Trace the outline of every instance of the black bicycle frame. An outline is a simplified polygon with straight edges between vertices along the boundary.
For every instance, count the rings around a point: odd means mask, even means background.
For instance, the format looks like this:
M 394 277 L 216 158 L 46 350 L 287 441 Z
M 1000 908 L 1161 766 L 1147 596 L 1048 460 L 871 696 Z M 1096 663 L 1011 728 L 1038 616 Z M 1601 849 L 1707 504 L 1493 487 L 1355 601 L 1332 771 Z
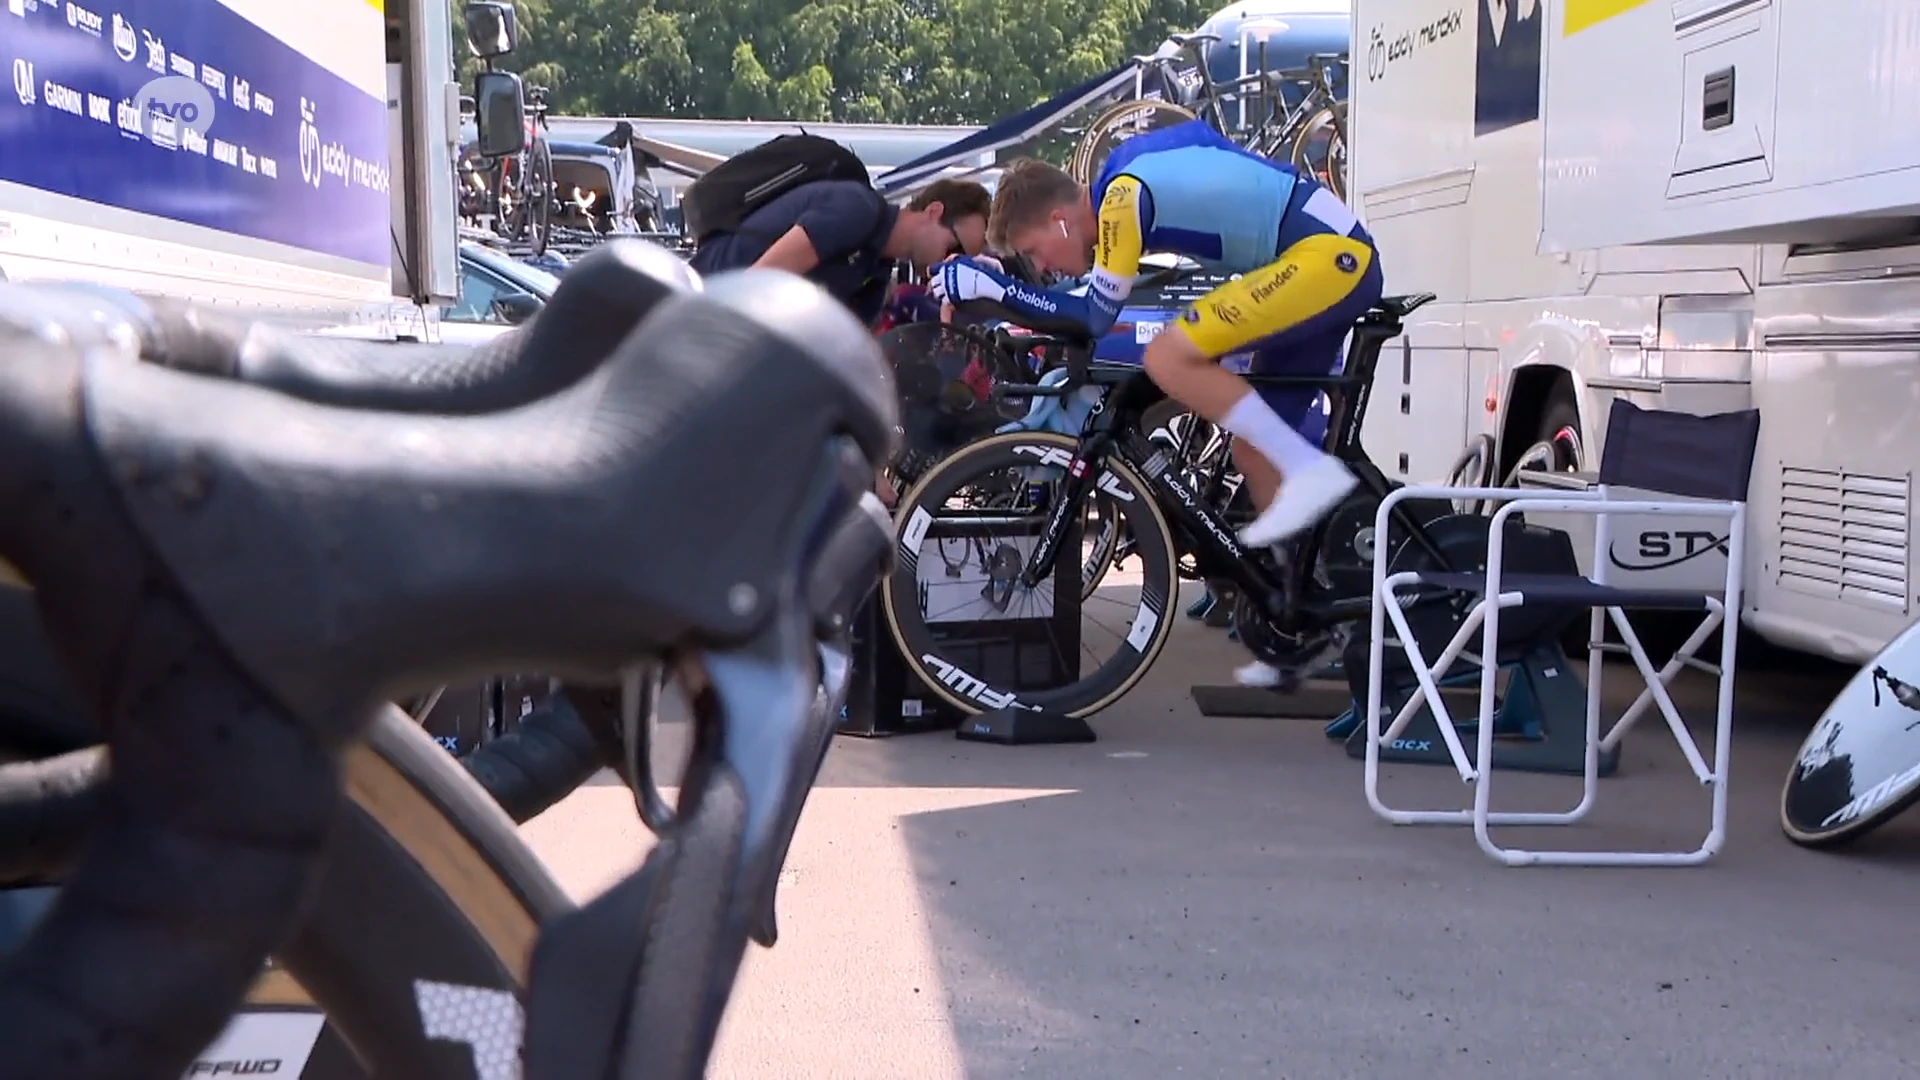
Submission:
M 1324 625 L 1361 617 L 1371 611 L 1371 596 L 1335 598 L 1321 605 L 1301 602 L 1307 577 L 1318 560 L 1324 527 L 1308 532 L 1278 577 L 1268 569 L 1268 561 L 1254 558 L 1201 492 L 1189 490 L 1167 449 L 1150 443 L 1141 432 L 1141 414 L 1167 397 L 1142 371 L 1117 383 L 1094 405 L 1039 544 L 1030 556 L 1021 579 L 1030 589 L 1051 574 L 1072 519 L 1103 478 L 1107 458 L 1116 454 L 1153 486 L 1150 492 L 1191 542 L 1201 577 L 1231 580 L 1288 631 L 1303 623 Z M 1254 388 L 1322 389 L 1334 400 L 1330 421 L 1336 436 L 1330 451 L 1347 463 L 1375 500 L 1384 500 L 1390 490 L 1386 478 L 1361 447 L 1360 436 L 1378 351 L 1385 338 L 1375 334 L 1367 341 L 1356 334 L 1354 371 L 1328 376 L 1245 376 Z M 1403 503 L 1390 511 L 1392 521 L 1444 570 L 1451 565 Z

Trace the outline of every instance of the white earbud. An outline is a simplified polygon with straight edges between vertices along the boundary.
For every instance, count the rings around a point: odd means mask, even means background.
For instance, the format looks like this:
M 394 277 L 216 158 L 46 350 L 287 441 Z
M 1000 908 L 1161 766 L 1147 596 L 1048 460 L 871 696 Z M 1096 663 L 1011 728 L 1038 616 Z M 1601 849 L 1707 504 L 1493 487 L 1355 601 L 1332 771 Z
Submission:
M 1068 228 L 1063 220 L 1057 220 L 1056 223 L 1063 237 L 1069 236 Z

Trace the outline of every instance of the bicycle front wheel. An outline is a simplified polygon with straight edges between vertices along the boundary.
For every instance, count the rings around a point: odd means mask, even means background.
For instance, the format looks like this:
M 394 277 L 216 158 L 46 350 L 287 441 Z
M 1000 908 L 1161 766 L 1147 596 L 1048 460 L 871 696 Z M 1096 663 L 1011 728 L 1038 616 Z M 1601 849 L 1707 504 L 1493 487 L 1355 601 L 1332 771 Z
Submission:
M 1173 626 L 1166 613 L 1177 595 L 1176 553 L 1169 524 L 1148 483 L 1121 459 L 1111 458 L 1102 464 L 1097 489 L 1130 543 L 1127 571 L 1110 573 L 1080 604 L 1079 628 L 1054 634 L 1061 621 L 1050 605 L 1081 590 L 1086 553 L 1081 546 L 1064 545 L 1046 579 L 1029 590 L 1016 580 L 1055 499 L 1061 498 L 1066 469 L 1077 453 L 1076 440 L 1051 433 L 1015 432 L 971 443 L 933 465 L 901 501 L 896 514 L 897 566 L 882 582 L 882 609 L 895 645 L 935 696 L 968 715 L 1014 703 L 1084 718 L 1112 704 L 1138 683 L 1158 656 Z M 1048 627 L 1046 649 L 1054 686 L 1021 686 L 999 665 L 982 665 L 982 647 L 955 628 L 981 627 L 1004 618 Z M 1021 647 L 1021 671 L 1037 663 L 1036 644 Z
M 572 904 L 516 833 L 513 823 L 456 761 L 397 708 L 387 707 L 361 743 L 348 752 L 345 769 L 351 802 L 306 918 L 294 939 L 277 955 L 225 1032 L 194 1066 L 210 1075 L 270 1060 L 281 1062 L 272 1071 L 303 1080 L 365 1080 L 394 1077 L 441 1080 L 517 1075 L 523 1024 L 521 1006 L 533 944 L 542 921 L 571 910 Z M 304 1069 L 295 1064 L 310 1047 Z

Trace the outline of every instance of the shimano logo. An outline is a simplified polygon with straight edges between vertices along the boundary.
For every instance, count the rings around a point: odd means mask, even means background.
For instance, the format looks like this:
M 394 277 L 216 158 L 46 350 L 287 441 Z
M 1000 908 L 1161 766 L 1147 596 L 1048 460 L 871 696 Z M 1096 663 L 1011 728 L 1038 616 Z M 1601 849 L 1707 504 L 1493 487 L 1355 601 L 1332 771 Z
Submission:
M 1006 294 L 1013 299 L 1034 309 L 1051 314 L 1058 313 L 1058 304 L 1044 293 L 1025 288 L 1016 283 L 1009 286 Z

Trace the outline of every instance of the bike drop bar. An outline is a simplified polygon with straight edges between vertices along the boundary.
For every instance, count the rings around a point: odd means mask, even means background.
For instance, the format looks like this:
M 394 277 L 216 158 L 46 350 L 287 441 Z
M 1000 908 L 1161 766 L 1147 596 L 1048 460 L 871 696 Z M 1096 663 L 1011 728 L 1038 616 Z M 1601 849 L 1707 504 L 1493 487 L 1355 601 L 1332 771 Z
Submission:
M 103 828 L 53 910 L 11 961 L 0 989 L 0 1039 L 11 1067 L 77 1080 L 180 1071 L 224 1024 L 269 951 L 290 932 L 341 803 L 337 753 L 382 702 L 451 678 L 527 669 L 605 681 L 644 657 L 691 657 L 708 678 L 700 709 L 717 745 L 698 806 L 681 805 L 680 886 L 657 899 L 662 912 L 721 911 L 715 941 L 744 940 L 751 917 L 737 900 L 766 865 L 793 774 L 753 740 L 804 723 L 819 680 L 813 616 L 798 586 L 891 452 L 898 415 L 889 376 L 869 334 L 819 289 L 787 274 L 749 270 L 709 282 L 705 296 L 672 296 L 607 361 L 570 385 L 519 409 L 481 416 L 398 415 L 336 409 L 250 386 L 131 362 L 121 338 L 23 319 L 0 330 L 0 553 L 32 582 L 54 647 L 102 721 L 115 765 Z M 657 1047 L 696 1076 L 739 956 L 724 950 L 677 1003 L 647 992 L 626 1025 L 628 1054 Z

